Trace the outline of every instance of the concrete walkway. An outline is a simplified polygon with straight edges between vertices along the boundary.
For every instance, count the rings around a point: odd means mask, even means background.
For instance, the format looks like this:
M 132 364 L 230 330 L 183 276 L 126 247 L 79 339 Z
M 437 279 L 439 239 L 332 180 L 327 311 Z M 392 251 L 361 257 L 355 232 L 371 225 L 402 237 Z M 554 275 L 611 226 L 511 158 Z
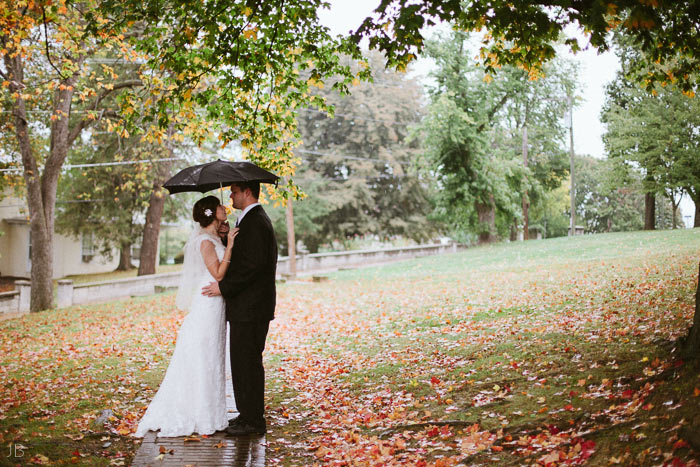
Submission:
M 210 437 L 195 442 L 187 441 L 182 438 L 157 438 L 155 433 L 149 431 L 134 459 L 132 465 L 140 467 L 179 466 L 216 467 L 265 467 L 266 442 L 264 436 L 232 437 L 223 432 L 218 432 Z

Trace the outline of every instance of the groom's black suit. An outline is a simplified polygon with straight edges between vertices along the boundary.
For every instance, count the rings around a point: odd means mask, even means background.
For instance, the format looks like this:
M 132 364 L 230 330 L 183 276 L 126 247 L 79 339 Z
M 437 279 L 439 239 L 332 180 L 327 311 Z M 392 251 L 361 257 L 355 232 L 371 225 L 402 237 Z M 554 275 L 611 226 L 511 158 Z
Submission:
M 277 259 L 277 244 L 271 221 L 261 206 L 255 206 L 245 214 L 238 226 L 240 230 L 232 247 L 231 263 L 224 277 L 218 284 L 226 305 L 226 317 L 230 325 L 230 344 L 232 379 L 235 399 L 240 419 L 255 427 L 264 427 L 264 372 L 262 357 L 270 320 L 274 319 L 276 296 L 275 279 Z

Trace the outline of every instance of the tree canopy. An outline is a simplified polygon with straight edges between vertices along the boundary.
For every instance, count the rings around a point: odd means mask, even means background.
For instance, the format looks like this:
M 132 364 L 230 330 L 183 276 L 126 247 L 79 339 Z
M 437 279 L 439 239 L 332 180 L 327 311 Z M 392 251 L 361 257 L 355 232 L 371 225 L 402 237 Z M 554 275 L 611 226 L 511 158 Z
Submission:
M 408 0 L 382 0 L 380 4 L 353 34 L 355 42 L 368 37 L 370 46 L 386 53 L 390 64 L 402 68 L 424 50 L 426 42 L 423 28 L 439 21 L 449 22 L 456 30 L 483 33 L 478 57 L 488 73 L 492 73 L 506 65 L 521 66 L 537 77 L 541 71 L 542 66 L 556 55 L 555 42 L 562 37 L 572 53 L 586 47 L 574 36 L 568 26 L 577 25 L 582 28 L 592 46 L 602 51 L 608 50 L 612 44 L 611 30 L 621 32 L 628 36 L 634 46 L 646 55 L 634 70 L 638 79 L 650 89 L 655 83 L 675 83 L 686 92 L 693 93 L 700 81 L 700 37 L 697 33 L 700 23 L 700 4 L 691 0 L 537 0 L 426 0 L 415 2 Z
M 672 87 L 656 86 L 651 93 L 647 93 L 631 82 L 621 72 L 613 83 L 608 86 L 606 103 L 602 115 L 606 128 L 604 141 L 609 156 L 625 165 L 632 171 L 638 171 L 643 178 L 643 190 L 648 193 L 664 195 L 671 203 L 676 214 L 682 193 L 687 193 L 696 204 L 700 203 L 700 165 L 697 160 L 700 149 L 700 103 L 697 98 L 691 99 Z M 673 226 L 677 227 L 678 219 L 674 216 Z
M 432 102 L 423 126 L 427 167 L 439 185 L 438 211 L 456 230 L 476 233 L 482 242 L 493 241 L 499 231 L 509 230 L 513 224 L 523 219 L 521 208 L 523 195 L 535 201 L 545 191 L 558 187 L 567 173 L 564 156 L 562 118 L 567 95 L 575 86 L 575 71 L 567 69 L 564 63 L 552 64 L 549 77 L 533 83 L 522 70 L 508 66 L 492 79 L 471 59 L 467 34 L 454 30 L 450 35 L 430 42 L 426 51 L 436 62 L 435 80 L 437 84 L 430 91 Z M 522 148 L 532 149 L 532 153 L 523 160 Z M 532 138 L 527 138 L 526 128 L 532 129 Z

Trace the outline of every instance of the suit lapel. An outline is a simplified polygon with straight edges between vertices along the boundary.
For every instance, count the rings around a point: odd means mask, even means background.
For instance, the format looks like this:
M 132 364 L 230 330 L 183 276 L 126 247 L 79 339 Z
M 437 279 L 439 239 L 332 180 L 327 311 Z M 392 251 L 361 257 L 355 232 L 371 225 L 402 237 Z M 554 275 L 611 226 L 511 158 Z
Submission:
M 242 220 L 237 224 L 240 229 L 241 225 L 245 224 L 248 219 L 252 216 L 257 214 L 258 209 L 262 209 L 263 208 L 259 205 L 255 206 L 251 210 L 246 213 Z

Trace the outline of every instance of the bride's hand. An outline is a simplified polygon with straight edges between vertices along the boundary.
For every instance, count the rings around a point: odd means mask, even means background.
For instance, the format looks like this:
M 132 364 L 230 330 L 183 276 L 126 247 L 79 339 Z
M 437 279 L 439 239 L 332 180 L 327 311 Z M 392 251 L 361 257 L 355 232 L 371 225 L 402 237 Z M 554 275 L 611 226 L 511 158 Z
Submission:
M 236 236 L 237 236 L 239 232 L 239 228 L 233 228 L 235 229 L 230 229 L 227 236 L 227 248 L 232 248 L 234 244 L 234 240 Z

